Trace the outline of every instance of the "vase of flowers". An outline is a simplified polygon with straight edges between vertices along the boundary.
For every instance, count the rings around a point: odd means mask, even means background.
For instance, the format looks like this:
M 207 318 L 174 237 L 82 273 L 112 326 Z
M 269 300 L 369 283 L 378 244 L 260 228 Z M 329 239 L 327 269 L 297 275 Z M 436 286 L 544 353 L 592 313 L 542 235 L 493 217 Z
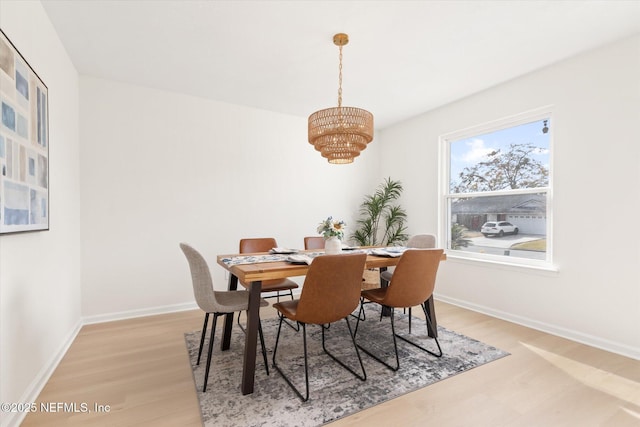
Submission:
M 342 240 L 344 237 L 344 230 L 347 224 L 343 221 L 334 220 L 331 216 L 319 224 L 317 230 L 325 239 L 325 254 L 337 254 L 341 252 L 342 248 Z

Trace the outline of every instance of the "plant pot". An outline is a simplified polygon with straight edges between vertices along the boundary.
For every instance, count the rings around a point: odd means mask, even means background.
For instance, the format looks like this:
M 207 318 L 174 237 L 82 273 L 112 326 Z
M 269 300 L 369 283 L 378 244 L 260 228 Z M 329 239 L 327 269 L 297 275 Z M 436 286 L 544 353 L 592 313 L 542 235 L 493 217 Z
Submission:
M 340 240 L 336 237 L 330 237 L 325 240 L 325 254 L 329 254 L 329 255 L 341 253 L 342 249 L 342 244 Z

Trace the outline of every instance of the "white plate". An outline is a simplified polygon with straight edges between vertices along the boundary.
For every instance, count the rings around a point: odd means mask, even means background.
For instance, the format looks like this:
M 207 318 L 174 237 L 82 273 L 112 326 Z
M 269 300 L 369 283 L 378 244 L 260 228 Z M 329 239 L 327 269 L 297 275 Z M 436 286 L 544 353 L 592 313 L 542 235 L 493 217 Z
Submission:
M 286 261 L 293 264 L 310 264 L 313 260 L 314 259 L 306 255 L 293 255 L 288 257 L 287 257 Z
M 296 249 L 282 248 L 272 248 L 269 252 L 273 254 L 294 254 L 298 252 Z

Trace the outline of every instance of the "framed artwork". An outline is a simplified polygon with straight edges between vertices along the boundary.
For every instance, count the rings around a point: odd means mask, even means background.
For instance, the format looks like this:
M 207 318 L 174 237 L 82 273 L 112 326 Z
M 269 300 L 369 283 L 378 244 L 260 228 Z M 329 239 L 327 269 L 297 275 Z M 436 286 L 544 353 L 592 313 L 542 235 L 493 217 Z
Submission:
M 0 234 L 30 231 L 49 230 L 49 144 L 48 121 L 48 88 L 4 33 L 0 29 L 0 107 L 1 111 L 0 132 Z

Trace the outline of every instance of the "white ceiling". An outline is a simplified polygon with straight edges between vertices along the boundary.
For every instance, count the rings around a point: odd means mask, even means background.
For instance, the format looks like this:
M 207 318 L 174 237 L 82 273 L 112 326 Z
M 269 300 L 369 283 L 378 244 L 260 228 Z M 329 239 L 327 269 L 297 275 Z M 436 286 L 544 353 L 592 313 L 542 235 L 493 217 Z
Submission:
M 337 105 L 338 69 L 338 49 L 331 40 L 336 32 L 348 32 L 350 40 L 343 53 L 343 105 L 365 108 L 373 113 L 379 129 L 579 53 L 640 32 L 640 1 L 241 1 L 195 1 L 147 0 L 75 1 L 41 0 L 79 73 L 305 117 L 317 110 Z

